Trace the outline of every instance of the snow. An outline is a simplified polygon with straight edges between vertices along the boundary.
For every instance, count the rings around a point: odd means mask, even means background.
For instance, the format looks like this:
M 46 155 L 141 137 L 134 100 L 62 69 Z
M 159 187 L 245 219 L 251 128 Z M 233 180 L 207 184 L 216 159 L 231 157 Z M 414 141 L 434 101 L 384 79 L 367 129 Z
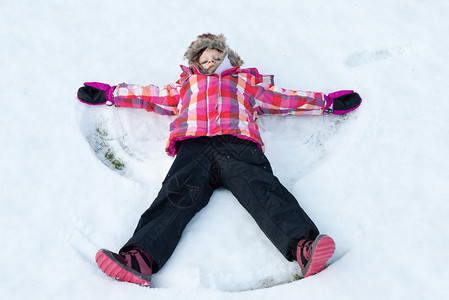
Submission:
M 0 225 L 1 251 L 0 294 L 3 299 L 113 299 L 145 297 L 156 299 L 344 299 L 448 299 L 448 257 L 449 141 L 447 79 L 449 75 L 448 19 L 449 5 L 448 1 L 234 1 L 122 1 L 118 0 L 36 1 L 17 0 L 0 2 L 0 113 L 0 190 L 1 196 Z M 76 100 L 76 90 L 86 81 L 163 85 L 176 80 L 186 47 L 202 32 L 223 33 L 248 66 L 257 66 L 262 74 L 274 74 L 278 86 L 295 89 L 328 92 L 342 89 L 354 89 L 362 95 L 364 102 L 358 110 L 346 116 L 307 117 L 261 117 L 259 125 L 274 172 L 299 201 L 321 230 L 336 239 L 337 250 L 330 267 L 321 273 L 303 280 L 294 280 L 299 267 L 281 257 L 229 191 L 220 188 L 213 196 L 210 203 L 188 226 L 175 253 L 165 267 L 153 276 L 152 289 L 118 282 L 104 275 L 96 266 L 94 256 L 99 248 L 118 250 L 131 235 L 141 214 L 153 200 L 172 161 L 164 152 L 170 118 L 143 111 L 82 104 Z M 126 165 L 125 170 L 116 170 L 102 163 L 107 148 Z

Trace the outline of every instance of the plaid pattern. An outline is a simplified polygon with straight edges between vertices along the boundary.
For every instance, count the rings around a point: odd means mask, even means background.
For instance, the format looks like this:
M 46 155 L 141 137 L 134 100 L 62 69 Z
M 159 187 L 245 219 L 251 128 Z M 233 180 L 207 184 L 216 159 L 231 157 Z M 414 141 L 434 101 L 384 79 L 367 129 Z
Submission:
M 160 88 L 153 85 L 143 86 L 122 83 L 117 86 L 114 92 L 115 106 L 141 108 L 164 115 L 177 116 L 170 126 L 170 135 L 166 150 L 168 154 L 172 156 L 176 155 L 176 142 L 193 137 L 223 135 L 228 134 L 256 142 L 262 150 L 264 146 L 256 122 L 258 115 L 268 114 L 285 115 L 322 115 L 325 104 L 324 94 L 319 93 L 289 90 L 280 88 L 274 85 L 274 77 L 270 75 L 261 75 L 256 68 L 243 69 L 236 67 L 224 71 L 220 76 L 216 74 L 204 75 L 197 70 L 181 66 L 183 73 L 178 81 Z

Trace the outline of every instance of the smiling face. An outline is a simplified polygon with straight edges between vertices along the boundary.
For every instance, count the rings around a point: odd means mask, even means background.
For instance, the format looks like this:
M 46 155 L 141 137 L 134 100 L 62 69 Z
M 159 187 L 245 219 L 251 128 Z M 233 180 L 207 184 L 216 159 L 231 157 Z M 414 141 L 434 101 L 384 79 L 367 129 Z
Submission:
M 223 52 L 216 49 L 205 49 L 203 53 L 201 54 L 199 58 L 198 63 L 202 70 L 205 74 L 211 74 L 220 65 L 222 58 L 222 54 Z

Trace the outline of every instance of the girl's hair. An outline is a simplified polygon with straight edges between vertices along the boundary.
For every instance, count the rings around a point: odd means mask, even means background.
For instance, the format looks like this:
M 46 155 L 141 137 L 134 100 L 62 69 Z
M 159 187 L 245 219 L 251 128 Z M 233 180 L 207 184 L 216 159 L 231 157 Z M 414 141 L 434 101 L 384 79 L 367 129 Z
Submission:
M 225 36 L 222 34 L 216 35 L 209 33 L 204 33 L 206 34 L 199 35 L 196 40 L 191 43 L 184 55 L 185 58 L 187 59 L 190 66 L 196 66 L 199 70 L 199 58 L 203 52 L 207 49 L 216 49 L 224 53 L 223 57 L 227 54 L 230 61 L 233 66 L 242 66 L 243 62 L 237 53 L 236 53 L 227 46 Z

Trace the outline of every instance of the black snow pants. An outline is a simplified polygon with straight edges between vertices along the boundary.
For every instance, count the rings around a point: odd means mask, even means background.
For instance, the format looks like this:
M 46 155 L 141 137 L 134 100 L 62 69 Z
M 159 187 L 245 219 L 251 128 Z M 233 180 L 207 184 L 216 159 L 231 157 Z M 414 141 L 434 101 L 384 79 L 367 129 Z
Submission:
M 123 247 L 122 252 L 137 246 L 147 251 L 156 260 L 152 272 L 157 272 L 169 259 L 177 245 L 186 226 L 196 213 L 206 206 L 214 190 L 219 187 L 228 188 L 255 220 L 260 228 L 283 255 L 289 260 L 294 260 L 292 250 L 296 248 L 298 241 L 303 238 L 314 239 L 319 233 L 317 228 L 312 221 L 302 209 L 295 198 L 279 181 L 273 174 L 268 160 L 256 143 L 229 135 L 193 138 L 178 143 L 179 147 L 177 155 L 163 183 L 162 188 L 149 209 L 144 212 L 132 237 Z

